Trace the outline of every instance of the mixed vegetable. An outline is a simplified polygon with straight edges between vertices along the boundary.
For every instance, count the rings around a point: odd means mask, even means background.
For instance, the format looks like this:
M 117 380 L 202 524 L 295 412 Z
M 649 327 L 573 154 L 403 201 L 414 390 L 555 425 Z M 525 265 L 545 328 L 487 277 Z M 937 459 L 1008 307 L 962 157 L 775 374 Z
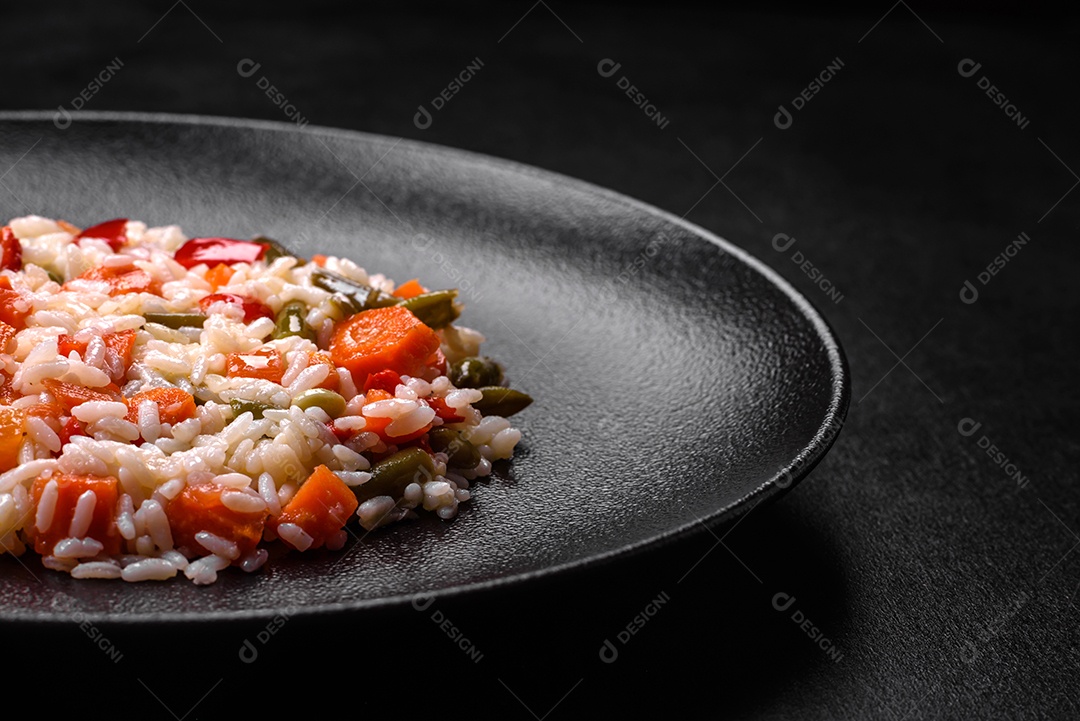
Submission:
M 307 280 L 323 293 L 318 304 L 306 297 L 268 298 L 232 281 L 286 258 L 294 267 L 309 264 L 272 239 L 192 238 L 176 248 L 171 260 L 206 281 L 195 302 L 177 306 L 162 301 L 164 282 L 147 265 L 121 253 L 128 244 L 128 220 L 121 217 L 81 230 L 62 221 L 58 224 L 78 242 L 87 239 L 106 243 L 116 258 L 65 279 L 57 268 L 42 268 L 59 290 L 91 293 L 121 300 L 136 294 L 143 298 L 140 328 L 108 332 L 64 332 L 55 337 L 58 356 L 81 360 L 104 373 L 99 384 L 44 376 L 35 395 L 24 380 L 17 389 L 12 372 L 0 373 L 0 482 L 28 458 L 23 446 L 31 434 L 56 459 L 80 436 L 101 438 L 97 424 L 104 413 L 134 447 L 168 450 L 167 435 L 200 423 L 208 402 L 229 422 L 267 423 L 298 411 L 322 425 L 317 438 L 337 450 L 325 458 L 349 460 L 348 470 L 331 470 L 329 461 L 293 471 L 290 480 L 266 493 L 265 480 L 253 474 L 249 485 L 206 478 L 164 491 L 151 488 L 134 501 L 118 477 L 48 471 L 26 483 L 31 519 L 19 530 L 9 511 L 17 493 L 0 485 L 0 541 L 13 552 L 24 542 L 68 570 L 74 563 L 133 553 L 155 558 L 174 548 L 188 558 L 212 555 L 246 568 L 258 566 L 261 541 L 278 539 L 297 551 L 344 545 L 348 523 L 359 514 L 365 527 L 381 525 L 369 515 L 376 506 L 397 517 L 407 496 L 416 508 L 416 487 L 457 473 L 466 478 L 485 462 L 484 443 L 474 442 L 473 430 L 484 416 L 512 416 L 532 403 L 529 395 L 507 386 L 503 367 L 491 358 L 463 353 L 454 343 L 453 323 L 462 312 L 457 289 L 429 290 L 415 278 L 398 285 L 359 282 L 323 256 L 312 257 Z M 266 392 L 228 397 L 203 382 L 157 375 L 151 383 L 140 360 L 157 338 L 186 344 L 219 327 L 215 317 L 261 329 L 262 346 L 225 353 L 216 372 L 223 385 L 239 378 Z M 17 334 L 25 328 L 35 307 L 6 273 L 0 272 L 0 358 L 12 366 Z M 0 231 L 0 271 L 24 271 L 23 245 L 10 226 Z M 302 369 L 295 371 L 281 343 L 306 342 Z M 146 533 L 136 534 L 130 524 L 136 512 Z M 397 407 L 405 402 L 412 410 L 403 417 Z M 226 468 L 234 476 L 248 471 Z M 299 372 L 308 382 L 297 386 Z

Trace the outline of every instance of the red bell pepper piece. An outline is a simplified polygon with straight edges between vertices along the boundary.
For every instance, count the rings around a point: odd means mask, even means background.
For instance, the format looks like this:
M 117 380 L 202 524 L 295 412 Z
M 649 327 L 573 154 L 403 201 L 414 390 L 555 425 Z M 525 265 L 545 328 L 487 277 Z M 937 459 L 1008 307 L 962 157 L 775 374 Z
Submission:
M 244 323 L 250 323 L 261 317 L 274 319 L 274 313 L 269 307 L 258 301 L 240 295 L 225 293 L 216 293 L 205 297 L 199 301 L 200 309 L 206 314 L 210 306 L 217 302 L 224 302 L 242 307 L 244 314 Z
M 93 226 L 79 233 L 76 237 L 80 239 L 83 238 L 93 238 L 104 239 L 110 246 L 114 252 L 118 252 L 123 245 L 127 242 L 127 238 L 125 230 L 128 218 L 117 218 Z
M 191 238 L 174 253 L 174 260 L 189 269 L 201 263 L 213 267 L 220 263 L 229 264 L 244 262 L 250 263 L 263 258 L 269 245 L 262 243 L 219 237 Z
M 10 226 L 4 226 L 0 232 L 0 270 L 4 269 L 18 271 L 22 269 L 22 247 L 20 242 L 14 233 Z
M 394 395 L 397 385 L 401 384 L 401 378 L 399 374 L 392 370 L 384 370 L 368 375 L 363 389 L 366 394 L 374 389 L 385 391 L 392 397 Z

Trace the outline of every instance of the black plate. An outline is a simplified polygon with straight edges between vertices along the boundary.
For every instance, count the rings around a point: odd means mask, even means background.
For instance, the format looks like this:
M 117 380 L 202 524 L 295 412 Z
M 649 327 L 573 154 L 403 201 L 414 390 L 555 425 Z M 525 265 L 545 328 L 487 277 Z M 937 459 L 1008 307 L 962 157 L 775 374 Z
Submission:
M 452 523 L 429 519 L 374 532 L 342 552 L 285 555 L 258 573 L 224 572 L 216 585 L 198 588 L 183 578 L 164 583 L 85 582 L 44 570 L 34 556 L 0 557 L 0 620 L 50 621 L 68 619 L 75 608 L 84 618 L 115 621 L 206 620 L 367 609 L 433 593 L 472 592 L 619 557 L 731 518 L 780 493 L 810 470 L 836 438 L 848 405 L 849 383 L 843 352 L 822 317 L 776 273 L 714 235 L 655 208 L 586 183 L 518 164 L 440 147 L 351 132 L 259 122 L 168 116 L 84 113 L 62 128 L 46 113 L 0 114 L 0 205 L 4 218 L 33 213 L 85 225 L 119 216 L 182 226 L 189 235 L 251 236 L 260 232 L 285 241 L 302 254 L 339 254 L 400 281 L 417 276 L 433 287 L 460 287 L 467 309 L 460 322 L 487 334 L 486 352 L 505 362 L 515 386 L 530 392 L 537 402 L 515 419 L 526 435 L 513 462 L 474 487 L 474 498 Z

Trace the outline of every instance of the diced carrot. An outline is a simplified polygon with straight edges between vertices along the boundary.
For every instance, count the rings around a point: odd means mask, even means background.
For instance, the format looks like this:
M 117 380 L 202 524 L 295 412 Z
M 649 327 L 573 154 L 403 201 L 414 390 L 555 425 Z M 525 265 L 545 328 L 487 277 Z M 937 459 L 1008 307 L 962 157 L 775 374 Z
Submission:
M 196 534 L 205 531 L 237 544 L 241 557 L 255 549 L 262 538 L 267 512 L 241 512 L 230 509 L 221 500 L 222 491 L 230 490 L 225 487 L 212 484 L 188 485 L 165 507 L 175 547 L 185 547 L 189 556 L 203 556 L 210 552 L 197 542 Z
M 62 474 L 48 479 L 40 476 L 33 484 L 31 490 L 34 509 L 34 514 L 27 526 L 27 531 L 34 543 L 35 551 L 42 555 L 52 555 L 56 542 L 71 536 L 71 525 L 79 499 L 86 492 L 92 492 L 96 498 L 89 528 L 82 537 L 95 539 L 104 546 L 103 552 L 111 555 L 121 552 L 122 539 L 115 521 L 119 486 L 118 479 L 110 477 L 86 476 Z M 51 481 L 56 481 L 57 493 L 51 522 L 46 529 L 39 531 L 34 520 L 46 486 Z
M 142 292 L 156 294 L 160 293 L 160 285 L 149 273 L 133 266 L 115 267 L 100 266 L 90 269 L 74 280 L 64 284 L 64 289 L 70 289 L 79 290 L 79 281 L 102 282 L 107 290 L 108 295 L 113 296 Z
M 20 293 L 11 289 L 10 282 L 6 276 L 0 276 L 0 321 L 12 327 L 17 331 L 26 328 L 25 320 L 31 310 L 31 304 Z
M 285 371 L 285 363 L 280 353 L 272 349 L 264 348 L 245 354 L 231 353 L 226 356 L 226 376 L 231 377 L 240 377 L 257 378 L 279 383 Z
M 136 330 L 125 330 L 115 333 L 110 333 L 103 336 L 107 348 L 114 350 L 120 358 L 123 364 L 125 371 L 129 368 L 132 362 L 133 349 L 136 342 Z
M 148 400 L 154 402 L 158 407 L 159 419 L 161 423 L 168 423 L 174 425 L 196 416 L 196 406 L 193 396 L 180 388 L 155 388 L 136 393 L 128 400 L 129 410 L 126 420 L 138 424 L 138 408 L 141 403 Z
M 23 395 L 16 391 L 13 386 L 11 377 L 4 376 L 4 380 L 0 385 L 0 404 L 8 405 Z
M 398 286 L 392 293 L 395 296 L 406 300 L 429 291 L 414 278 Z
M 33 416 L 46 421 L 49 425 L 55 429 L 60 427 L 60 417 L 65 414 L 65 409 L 59 402 L 39 402 L 20 408 L 28 416 Z
M 427 360 L 440 345 L 439 336 L 405 307 L 391 306 L 359 312 L 337 326 L 330 342 L 330 352 L 335 365 L 349 368 L 356 383 L 363 384 L 370 374 L 389 369 L 404 375 L 416 375 L 424 370 Z
M 17 330 L 6 322 L 0 321 L 0 353 L 9 352 L 9 342 L 16 336 Z
M 209 282 L 213 291 L 217 291 L 221 287 L 227 285 L 235 272 L 229 265 L 222 263 L 218 263 L 206 273 L 205 279 Z
M 96 390 L 46 377 L 42 382 L 45 387 L 57 400 L 67 413 L 76 406 L 89 401 L 123 401 L 122 396 L 110 394 L 101 390 Z
M 319 465 L 301 486 L 289 503 L 283 508 L 280 516 L 270 521 L 270 525 L 275 529 L 282 523 L 296 524 L 314 540 L 309 548 L 319 548 L 346 525 L 359 504 L 355 495 L 349 487 L 324 465 Z
M 136 339 L 136 333 L 133 329 L 113 333 L 104 334 L 102 338 L 107 348 L 114 350 L 122 361 L 125 371 L 130 367 L 132 360 L 132 354 Z M 57 338 L 59 355 L 68 356 L 74 349 L 81 357 L 85 356 L 88 346 L 88 342 L 78 341 L 72 336 L 66 334 L 62 334 Z
M 337 391 L 339 387 L 339 379 L 333 362 L 329 353 L 322 351 L 318 351 L 313 353 L 309 362 L 309 367 L 319 364 L 329 365 L 330 371 L 327 377 L 318 387 L 333 391 Z
M 427 365 L 438 370 L 439 375 L 445 375 L 447 368 L 447 360 L 440 348 L 435 351 L 427 361 Z
M 21 447 L 25 431 L 25 418 L 22 411 L 8 406 L 0 406 L 0 472 L 4 472 L 13 468 L 18 465 L 20 447 Z
M 313 263 L 320 267 L 325 267 L 326 263 L 328 259 L 328 256 L 321 254 L 316 254 L 312 256 L 311 261 Z

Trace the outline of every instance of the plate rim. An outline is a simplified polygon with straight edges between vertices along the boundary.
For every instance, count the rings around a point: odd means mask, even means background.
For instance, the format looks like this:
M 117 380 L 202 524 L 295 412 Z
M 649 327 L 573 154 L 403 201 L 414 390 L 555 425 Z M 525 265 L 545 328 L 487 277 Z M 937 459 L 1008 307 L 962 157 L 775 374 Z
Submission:
M 212 623 L 265 620 L 282 615 L 292 618 L 368 612 L 423 601 L 477 594 L 551 577 L 568 575 L 659 548 L 730 522 L 764 502 L 774 500 L 790 490 L 811 472 L 840 436 L 850 404 L 851 382 L 848 362 L 835 330 L 816 306 L 773 268 L 720 235 L 665 210 L 615 190 L 545 168 L 484 153 L 411 138 L 311 124 L 301 127 L 281 121 L 194 114 L 120 111 L 70 111 L 71 121 L 208 126 L 301 134 L 315 134 L 393 146 L 405 144 L 426 152 L 552 181 L 656 217 L 708 241 L 764 277 L 772 285 L 778 288 L 811 324 L 825 348 L 829 360 L 831 395 L 829 405 L 815 435 L 791 461 L 740 499 L 697 519 L 619 548 L 551 566 L 434 590 L 429 593 L 410 593 L 356 601 L 286 608 L 260 608 L 204 612 L 150 613 L 122 616 L 99 612 L 80 612 L 78 621 L 127 626 L 158 623 Z M 41 613 L 11 616 L 0 613 L 0 625 L 55 625 L 71 623 L 74 619 L 55 614 Z M 16 121 L 39 122 L 53 120 L 57 111 L 43 110 L 0 110 L 0 122 Z

